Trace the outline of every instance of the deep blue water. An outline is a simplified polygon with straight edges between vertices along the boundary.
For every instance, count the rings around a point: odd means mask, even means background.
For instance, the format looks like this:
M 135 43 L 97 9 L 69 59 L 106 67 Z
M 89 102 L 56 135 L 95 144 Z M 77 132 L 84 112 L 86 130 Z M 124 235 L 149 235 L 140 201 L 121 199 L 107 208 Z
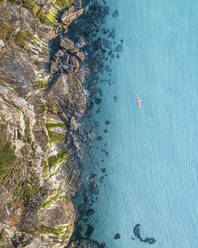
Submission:
M 104 137 L 102 141 L 96 141 L 94 148 L 95 157 L 84 166 L 89 168 L 89 172 L 95 172 L 99 175 L 103 175 L 100 168 L 106 167 L 106 175 L 103 183 L 98 183 L 99 187 L 98 199 L 94 204 L 95 214 L 90 217 L 89 222 L 95 229 L 91 237 L 100 241 L 104 241 L 109 248 L 137 248 L 142 247 L 171 248 L 198 248 L 198 238 L 198 84 L 198 0 L 107 0 L 112 12 L 118 10 L 120 15 L 114 19 L 110 13 L 105 25 L 109 28 L 114 27 L 116 31 L 116 43 L 123 39 L 123 50 L 120 54 L 119 59 L 113 59 L 111 65 L 112 71 L 111 79 L 114 85 L 110 86 L 101 83 L 100 87 L 103 91 L 102 111 L 92 116 L 100 125 L 96 135 Z M 140 231 L 142 238 L 152 237 L 157 241 L 152 245 L 142 242 L 134 236 L 133 229 L 136 224 L 140 224 Z M 142 108 L 138 109 L 136 101 L 136 96 L 140 96 Z M 113 238 L 117 232 L 122 236 L 118 241 Z M 107 119 L 110 124 L 104 124 Z M 105 78 L 105 73 L 100 78 Z M 104 133 L 105 128 L 108 132 Z

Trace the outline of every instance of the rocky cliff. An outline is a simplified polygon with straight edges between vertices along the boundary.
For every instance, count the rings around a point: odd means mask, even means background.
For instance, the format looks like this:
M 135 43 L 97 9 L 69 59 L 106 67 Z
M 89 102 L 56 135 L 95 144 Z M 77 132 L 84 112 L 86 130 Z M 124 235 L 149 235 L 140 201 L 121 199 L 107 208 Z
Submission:
M 76 44 L 66 37 L 67 28 L 75 19 L 83 13 L 80 0 L 36 0 L 32 1 L 26 0 L 0 0 L 0 130 L 0 247 L 66 247 L 74 228 L 75 213 L 71 198 L 75 191 L 78 184 L 78 170 L 77 161 L 80 156 L 77 140 L 75 133 L 79 128 L 77 118 L 82 115 L 86 107 L 85 92 L 82 83 L 86 72 L 81 64 L 84 59 L 84 54 L 80 51 L 85 41 L 81 38 Z

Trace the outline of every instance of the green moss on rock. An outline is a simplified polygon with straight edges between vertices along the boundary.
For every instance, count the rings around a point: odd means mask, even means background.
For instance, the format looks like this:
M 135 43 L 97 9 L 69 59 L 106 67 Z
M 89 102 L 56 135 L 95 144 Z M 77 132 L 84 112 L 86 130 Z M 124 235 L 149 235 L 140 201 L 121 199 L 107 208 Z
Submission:
M 65 139 L 65 135 L 57 133 L 50 131 L 48 131 L 49 139 L 50 139 L 50 143 L 57 142 L 61 141 Z
M 29 121 L 26 117 L 25 119 L 25 141 L 29 143 L 31 143 L 31 140 L 30 127 Z
M 54 4 L 54 6 L 57 6 L 62 9 L 71 7 L 72 4 L 70 0 L 56 0 Z
M 0 181 L 4 180 L 3 179 L 7 174 L 14 164 L 16 160 L 16 157 L 14 149 L 11 144 L 11 142 L 7 141 L 6 136 L 6 132 L 4 127 L 1 127 L 0 130 Z
M 64 193 L 60 192 L 59 193 L 49 200 L 46 201 L 41 208 L 42 209 L 46 209 L 48 208 L 54 203 L 60 199 L 64 198 L 66 200 L 70 199 L 70 194 L 67 192 Z
M 15 39 L 15 43 L 20 46 L 23 47 L 25 47 L 28 41 L 32 39 L 33 35 L 31 33 L 24 31 L 19 31 L 16 36 Z
M 72 229 L 70 228 L 70 224 L 67 225 L 59 226 L 50 227 L 52 226 L 41 225 L 40 228 L 40 233 L 43 234 L 53 234 L 59 237 L 66 237 L 67 239 L 68 235 L 68 230 Z
M 61 128 L 66 128 L 66 127 L 65 123 L 59 122 L 54 122 L 49 120 L 49 122 L 48 120 L 45 124 L 47 129 L 50 130 L 51 129 L 60 127 Z
M 0 21 L 0 39 L 4 41 L 12 34 L 12 28 L 10 24 L 5 24 L 1 19 Z
M 51 131 L 51 129 L 61 127 L 59 128 L 64 128 L 66 127 L 65 123 L 61 122 L 58 122 L 48 119 L 45 124 L 48 134 L 50 143 L 57 142 L 58 142 L 65 139 L 65 135 L 61 134 Z
M 41 188 L 40 186 L 38 177 L 33 173 L 32 174 L 29 180 L 25 180 L 22 185 L 20 194 L 20 198 L 23 200 L 30 200 L 35 194 L 39 192 Z
M 59 173 L 63 165 L 68 161 L 70 157 L 70 153 L 69 155 L 66 151 L 60 151 L 55 155 L 49 156 L 47 160 L 47 164 L 44 169 L 44 176 L 49 179 L 58 173 Z
M 69 8 L 72 4 L 70 0 L 58 0 L 54 1 L 51 5 L 51 7 L 46 13 L 46 10 L 42 7 L 41 7 L 36 4 L 37 0 L 29 1 L 31 0 L 22 0 L 22 3 L 23 7 L 27 8 L 37 19 L 40 23 L 48 25 L 53 24 L 57 22 L 57 17 L 58 11 L 62 11 L 64 9 Z

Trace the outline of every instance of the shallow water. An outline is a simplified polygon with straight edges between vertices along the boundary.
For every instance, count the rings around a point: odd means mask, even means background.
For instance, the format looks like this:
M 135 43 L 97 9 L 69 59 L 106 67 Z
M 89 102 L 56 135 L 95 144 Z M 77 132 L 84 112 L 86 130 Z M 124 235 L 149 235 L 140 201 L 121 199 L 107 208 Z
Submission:
M 84 164 L 84 178 L 89 173 L 96 173 L 99 190 L 98 198 L 93 205 L 95 212 L 89 219 L 89 223 L 95 228 L 91 238 L 104 241 L 109 248 L 146 247 L 150 245 L 134 236 L 133 229 L 136 224 L 140 224 L 140 232 L 142 239 L 153 237 L 156 241 L 152 246 L 158 248 L 197 248 L 198 231 L 198 199 L 197 195 L 198 187 L 198 108 L 198 2 L 194 0 L 108 0 L 108 4 L 111 8 L 111 13 L 118 8 L 119 16 L 115 18 L 109 15 L 106 26 L 116 28 L 116 45 L 123 39 L 123 50 L 120 54 L 120 58 L 112 60 L 111 66 L 112 70 L 111 76 L 112 86 L 100 82 L 98 86 L 103 90 L 102 103 L 94 107 L 91 118 L 99 123 L 97 135 L 102 136 L 103 140 L 95 141 L 92 152 L 95 157 Z M 136 101 L 136 96 L 140 96 L 142 109 L 138 109 Z M 99 183 L 99 176 L 106 175 L 103 183 Z M 102 109 L 101 113 L 94 114 L 99 105 Z M 120 239 L 114 240 L 115 233 L 120 233 Z M 101 78 L 106 78 L 107 72 L 101 76 Z M 100 172 L 105 166 L 106 172 Z M 107 119 L 110 123 L 104 123 Z M 109 131 L 104 133 L 105 128 Z

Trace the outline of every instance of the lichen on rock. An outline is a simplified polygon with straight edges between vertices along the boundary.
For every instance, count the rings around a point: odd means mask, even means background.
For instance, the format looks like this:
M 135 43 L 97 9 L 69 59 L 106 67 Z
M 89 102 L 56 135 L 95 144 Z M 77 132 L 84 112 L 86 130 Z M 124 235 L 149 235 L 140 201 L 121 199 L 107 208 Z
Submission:
M 83 12 L 80 1 L 78 5 L 74 0 L 12 1 L 2 0 L 0 4 L 0 156 L 0 247 L 66 247 L 73 232 L 75 217 L 75 211 L 71 199 L 75 192 L 78 182 L 79 171 L 72 165 L 76 159 L 76 153 L 75 146 L 67 141 L 67 134 L 72 126 L 72 132 L 77 131 L 75 119 L 84 113 L 86 106 L 86 98 L 82 83 L 86 71 L 80 70 L 81 56 L 77 55 L 81 53 L 74 43 L 66 37 L 67 26 Z M 61 14 L 67 17 L 67 21 L 61 21 Z

